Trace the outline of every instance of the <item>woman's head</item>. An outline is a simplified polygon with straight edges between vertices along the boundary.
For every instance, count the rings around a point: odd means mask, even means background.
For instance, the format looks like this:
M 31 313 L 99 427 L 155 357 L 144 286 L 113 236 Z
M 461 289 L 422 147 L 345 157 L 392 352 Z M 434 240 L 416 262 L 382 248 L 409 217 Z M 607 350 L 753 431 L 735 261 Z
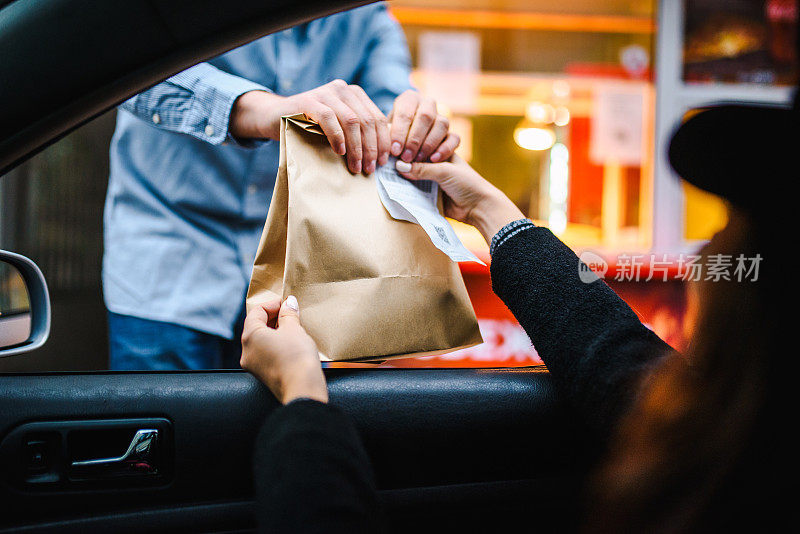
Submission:
M 748 215 L 731 207 L 727 225 L 712 238 L 699 252 L 701 259 L 700 264 L 708 266 L 712 257 L 721 258 L 730 262 L 731 266 L 726 272 L 735 279 L 749 273 L 748 280 L 752 280 L 755 272 L 743 273 L 736 270 L 741 256 L 745 269 L 758 268 L 760 273 L 760 256 L 757 250 L 755 229 Z M 699 327 L 709 321 L 713 321 L 713 317 L 704 315 L 717 301 L 730 299 L 738 295 L 743 296 L 741 291 L 753 288 L 738 288 L 734 285 L 719 283 L 727 280 L 717 280 L 704 276 L 699 279 L 688 281 L 686 287 L 686 305 L 684 317 L 684 339 L 697 341 L 705 330 Z M 706 270 L 702 275 L 708 275 Z M 756 261 L 755 268 L 752 260 Z
M 760 428 L 772 407 L 768 400 L 773 374 L 774 342 L 780 336 L 775 318 L 774 258 L 759 228 L 747 214 L 731 209 L 729 223 L 702 251 L 702 263 L 707 266 L 713 258 L 731 259 L 730 280 L 704 277 L 689 288 L 688 306 L 690 341 L 685 355 L 672 355 L 648 381 L 639 400 L 622 423 L 611 448 L 609 460 L 598 477 L 594 502 L 599 530 L 683 531 L 690 525 L 699 525 L 720 511 L 715 508 L 721 493 L 739 473 L 744 454 L 754 446 L 755 429 Z M 758 278 L 734 270 L 740 257 L 752 267 L 752 258 L 760 258 Z

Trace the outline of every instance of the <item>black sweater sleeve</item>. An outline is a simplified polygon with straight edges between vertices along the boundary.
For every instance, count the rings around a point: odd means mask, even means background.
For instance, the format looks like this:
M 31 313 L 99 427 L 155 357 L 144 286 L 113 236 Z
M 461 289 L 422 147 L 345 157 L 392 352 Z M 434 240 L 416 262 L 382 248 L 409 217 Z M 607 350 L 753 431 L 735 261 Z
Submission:
M 503 300 L 528 334 L 536 350 L 547 366 L 557 387 L 599 435 L 606 438 L 635 396 L 642 380 L 672 349 L 642 323 L 628 305 L 601 279 L 586 284 L 579 279 L 579 258 L 546 228 L 532 227 L 520 231 L 503 242 L 494 252 L 491 264 L 492 289 Z
M 256 441 L 255 450 L 255 469 L 256 511 L 260 533 L 332 533 L 343 532 L 362 533 L 379 531 L 379 510 L 373 476 L 368 458 L 353 424 L 347 416 L 335 407 L 312 400 L 297 400 L 276 410 L 265 422 Z

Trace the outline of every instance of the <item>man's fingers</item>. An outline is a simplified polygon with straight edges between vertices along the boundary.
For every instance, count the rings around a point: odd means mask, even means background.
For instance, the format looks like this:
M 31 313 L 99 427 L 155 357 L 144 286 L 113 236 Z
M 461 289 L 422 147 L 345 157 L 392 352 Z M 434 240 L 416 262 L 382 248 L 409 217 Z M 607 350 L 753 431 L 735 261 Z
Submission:
M 410 162 L 415 160 L 424 141 L 431 129 L 437 116 L 436 106 L 433 100 L 429 99 L 423 99 L 420 103 L 415 114 L 406 139 L 403 152 L 400 157 L 403 161 Z
M 391 144 L 388 123 L 384 115 L 378 110 L 377 110 L 380 116 L 376 118 L 376 128 L 378 147 L 378 160 L 377 164 L 380 166 L 385 165 L 388 161 L 389 157 L 390 145 Z
M 327 106 L 333 110 L 340 127 L 344 133 L 345 151 L 350 171 L 354 173 L 361 172 L 363 165 L 363 154 L 362 143 L 361 120 L 359 114 L 349 106 L 336 94 L 329 94 L 321 97 L 323 104 Z
M 454 155 L 456 150 L 460 143 L 460 138 L 457 134 L 449 133 L 447 137 L 431 155 L 429 158 L 431 162 L 447 161 Z
M 424 161 L 430 157 L 447 137 L 449 130 L 449 122 L 447 118 L 441 115 L 436 118 L 419 151 L 415 159 L 417 161 Z
M 350 88 L 360 100 L 369 113 L 372 115 L 374 121 L 377 141 L 377 165 L 383 165 L 388 161 L 390 146 L 390 141 L 388 121 L 383 113 L 360 86 L 351 84 Z
M 400 95 L 395 101 L 391 116 L 391 128 L 390 132 L 391 146 L 390 150 L 392 155 L 399 157 L 401 154 L 405 145 L 412 122 L 416 113 L 419 102 L 419 95 L 410 89 Z
M 300 324 L 299 317 L 299 304 L 295 296 L 290 296 L 282 303 L 278 316 L 278 327 L 284 326 L 288 324 Z
M 361 168 L 357 172 L 363 170 L 367 173 L 373 172 L 378 158 L 377 138 L 375 118 L 371 110 L 362 99 L 359 93 L 364 91 L 353 85 L 337 85 L 333 87 L 335 92 L 334 98 L 340 99 L 342 103 L 355 113 L 355 118 L 358 122 L 358 126 L 360 134 L 361 151 L 362 155 L 361 162 Z M 353 120 L 350 115 L 348 120 Z
M 359 118 L 359 123 L 362 147 L 362 169 L 368 174 L 374 172 L 379 154 L 378 153 L 378 144 L 375 119 L 371 112 L 353 93 L 345 97 L 347 105 L 356 112 Z
M 337 115 L 332 108 L 319 102 L 314 105 L 304 112 L 310 119 L 318 123 L 326 136 L 333 150 L 336 154 L 343 155 L 346 153 L 346 141 L 344 132 L 341 126 Z

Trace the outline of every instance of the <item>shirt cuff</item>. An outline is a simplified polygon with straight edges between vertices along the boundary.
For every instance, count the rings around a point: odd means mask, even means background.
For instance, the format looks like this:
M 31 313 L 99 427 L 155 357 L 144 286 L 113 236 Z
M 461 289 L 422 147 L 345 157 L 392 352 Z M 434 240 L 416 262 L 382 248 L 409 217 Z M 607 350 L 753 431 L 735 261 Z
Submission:
M 228 132 L 231 111 L 236 99 L 244 93 L 255 90 L 268 91 L 265 87 L 257 83 L 217 70 L 206 72 L 195 90 L 195 113 L 196 120 L 194 125 L 197 137 L 212 144 L 216 145 L 228 142 L 247 146 L 250 140 L 244 141 L 235 140 Z
M 535 224 L 529 219 L 520 219 L 509 223 L 499 230 L 492 238 L 490 244 L 490 255 L 493 256 L 496 250 L 505 242 L 518 233 L 529 228 L 535 227 Z

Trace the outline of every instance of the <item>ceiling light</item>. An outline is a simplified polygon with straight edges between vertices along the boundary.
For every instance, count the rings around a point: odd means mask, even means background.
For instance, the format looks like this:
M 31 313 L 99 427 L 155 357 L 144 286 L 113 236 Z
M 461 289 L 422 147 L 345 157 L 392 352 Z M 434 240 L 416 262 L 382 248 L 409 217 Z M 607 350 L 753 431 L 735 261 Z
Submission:
M 551 127 L 534 125 L 524 120 L 515 128 L 513 136 L 516 144 L 522 148 L 533 151 L 537 151 L 548 150 L 555 144 L 556 138 L 554 131 Z

